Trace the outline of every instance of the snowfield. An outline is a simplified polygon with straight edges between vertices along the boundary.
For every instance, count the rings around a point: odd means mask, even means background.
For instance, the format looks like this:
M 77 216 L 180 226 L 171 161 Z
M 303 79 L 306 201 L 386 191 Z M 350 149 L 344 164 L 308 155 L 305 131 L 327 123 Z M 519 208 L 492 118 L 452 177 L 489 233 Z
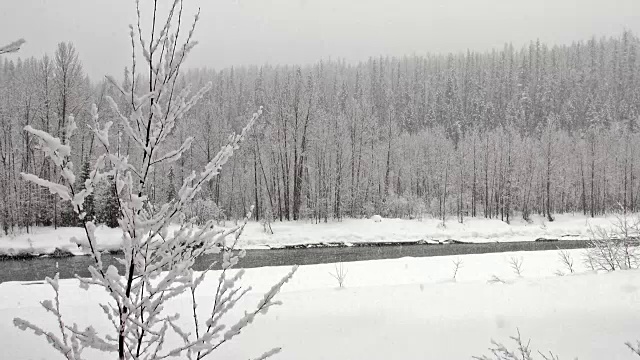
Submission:
M 436 219 L 411 220 L 401 219 L 383 219 L 379 222 L 374 219 L 346 219 L 342 221 L 316 224 L 304 221 L 294 222 L 275 222 L 271 224 L 274 234 L 270 235 L 264 232 L 261 224 L 252 221 L 248 224 L 239 242 L 239 248 L 265 248 L 289 245 L 337 242 L 348 244 L 360 242 L 396 242 L 426 240 L 443 241 L 451 239 L 467 242 L 491 242 L 532 241 L 539 238 L 558 239 L 589 239 L 589 228 L 603 227 L 611 229 L 616 221 L 616 216 L 590 218 L 582 215 L 557 215 L 555 222 L 548 222 L 544 217 L 534 216 L 529 224 L 520 218 L 514 219 L 511 224 L 496 219 L 466 218 L 463 224 L 458 223 L 455 218 L 448 220 L 445 227 L 441 227 L 441 221 Z M 30 235 L 25 233 L 8 236 L 0 236 L 0 254 L 13 255 L 22 253 L 33 254 L 49 254 L 54 252 L 56 248 L 78 255 L 85 253 L 71 238 L 86 239 L 83 228 L 35 228 Z M 121 239 L 121 230 L 99 226 L 96 232 L 100 249 L 118 249 Z M 226 226 L 233 226 L 234 222 L 226 222 Z
M 562 268 L 557 251 L 488 254 L 453 257 L 410 258 L 344 263 L 347 273 L 345 288 L 339 289 L 332 275 L 335 264 L 302 266 L 277 298 L 285 303 L 259 318 L 236 339 L 220 348 L 214 359 L 247 359 L 256 357 L 274 346 L 283 346 L 283 351 L 275 359 L 285 360 L 346 359 L 468 359 L 473 355 L 487 354 L 491 338 L 511 344 L 509 337 L 519 329 L 525 340 L 531 338 L 532 349 L 544 351 L 551 350 L 562 359 L 634 359 L 633 355 L 623 342 L 640 339 L 640 271 L 632 270 L 598 274 L 586 269 L 581 262 L 581 250 L 571 250 L 577 273 L 564 276 L 553 275 Z M 53 291 L 44 284 L 0 283 L 0 341 L 3 345 L 3 359 L 56 359 L 45 339 L 13 328 L 12 319 L 18 316 L 56 330 L 53 320 L 37 302 L 52 297 Z M 106 293 L 93 289 L 86 291 L 78 289 L 76 280 L 60 280 L 62 308 L 66 320 L 78 321 L 82 327 L 92 324 L 100 331 L 110 328 L 96 302 L 107 297 Z M 258 302 L 263 292 L 288 271 L 289 267 L 268 267 L 247 270 L 243 283 L 252 285 L 254 289 L 239 305 L 232 317 L 238 317 L 243 310 Z M 212 272 L 197 296 L 201 304 L 211 301 L 217 276 Z M 522 259 L 522 277 L 515 276 L 509 264 L 511 257 Z M 454 259 L 463 259 L 456 281 L 451 280 Z M 113 354 L 101 354 L 89 352 L 86 357 L 99 360 L 113 358 Z M 181 299 L 169 305 L 172 311 L 186 299 Z M 493 274 L 505 282 L 488 283 Z M 189 303 L 185 301 L 183 310 L 188 314 Z M 187 324 L 190 318 L 186 316 L 180 320 Z

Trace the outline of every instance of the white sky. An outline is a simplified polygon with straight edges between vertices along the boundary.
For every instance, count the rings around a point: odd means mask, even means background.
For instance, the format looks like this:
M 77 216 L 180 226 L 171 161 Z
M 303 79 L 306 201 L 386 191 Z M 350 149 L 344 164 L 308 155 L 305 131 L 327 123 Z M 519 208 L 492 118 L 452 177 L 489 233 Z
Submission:
M 547 43 L 564 44 L 577 40 L 620 34 L 626 28 L 640 36 L 640 0 L 184 0 L 190 18 L 198 5 L 202 7 L 201 22 L 195 36 L 200 42 L 187 64 L 193 67 L 222 67 L 251 64 L 305 64 L 328 58 L 342 58 L 352 62 L 366 60 L 369 56 L 435 53 L 501 48 L 505 42 L 511 42 L 517 47 L 537 38 Z M 128 24 L 135 21 L 134 0 L 0 0 L 0 45 L 22 37 L 28 41 L 19 56 L 41 56 L 45 53 L 53 54 L 59 41 L 72 41 L 78 50 L 85 69 L 94 80 L 108 73 L 118 77 L 129 62 Z M 153 0 L 140 0 L 145 5 Z

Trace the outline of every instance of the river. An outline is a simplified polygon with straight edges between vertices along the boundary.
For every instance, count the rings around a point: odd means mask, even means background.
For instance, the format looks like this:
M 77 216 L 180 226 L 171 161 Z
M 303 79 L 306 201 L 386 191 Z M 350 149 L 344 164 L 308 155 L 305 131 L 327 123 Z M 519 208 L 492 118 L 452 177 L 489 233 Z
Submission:
M 299 265 L 339 262 L 346 262 L 379 259 L 389 259 L 405 257 L 422 257 L 489 253 L 519 251 L 535 251 L 583 248 L 588 247 L 588 242 L 580 240 L 563 240 L 561 241 L 539 241 L 463 244 L 447 244 L 437 245 L 415 244 L 388 244 L 381 246 L 324 247 L 312 248 L 248 250 L 246 255 L 236 267 L 247 268 L 268 266 Z M 57 270 L 60 274 L 60 278 L 73 278 L 75 274 L 84 277 L 89 277 L 88 266 L 92 264 L 92 259 L 88 256 L 71 256 L 73 257 L 55 258 L 43 257 L 19 260 L 15 259 L 0 261 L 0 282 L 13 281 L 27 281 L 42 280 L 47 276 L 53 276 Z M 202 270 L 206 268 L 219 257 L 215 255 L 199 257 L 194 267 L 195 270 Z M 122 268 L 115 260 L 118 256 L 104 254 L 102 258 L 105 265 L 115 265 Z

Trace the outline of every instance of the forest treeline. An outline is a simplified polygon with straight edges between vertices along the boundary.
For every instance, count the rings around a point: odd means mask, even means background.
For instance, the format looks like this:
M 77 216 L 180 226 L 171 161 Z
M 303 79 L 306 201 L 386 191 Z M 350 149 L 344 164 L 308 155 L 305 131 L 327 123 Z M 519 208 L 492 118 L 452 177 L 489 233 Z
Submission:
M 629 31 L 617 36 L 553 47 L 537 41 L 518 49 L 506 44 L 502 50 L 439 55 L 373 58 L 355 65 L 340 61 L 324 61 L 308 66 L 261 66 L 186 70 L 179 86 L 195 91 L 209 81 L 214 86 L 181 123 L 173 140 L 178 147 L 189 136 L 195 137 L 190 150 L 170 166 L 155 169 L 149 207 L 171 201 L 188 175 L 212 159 L 232 131 L 239 131 L 260 106 L 265 110 L 256 127 L 220 177 L 211 182 L 187 215 L 205 218 L 240 218 L 255 204 L 256 219 L 323 221 L 376 214 L 408 218 L 430 215 L 444 219 L 457 217 L 460 222 L 467 216 L 497 217 L 505 221 L 537 213 L 552 221 L 555 213 L 578 212 L 593 216 L 612 211 L 636 211 L 640 205 L 640 153 L 638 125 L 640 106 L 639 39 Z M 20 172 L 31 172 L 45 179 L 58 180 L 61 173 L 45 159 L 35 140 L 21 129 L 28 125 L 63 137 L 68 117 L 73 115 L 80 128 L 71 139 L 73 163 L 82 169 L 79 184 L 90 173 L 89 160 L 102 153 L 88 128 L 91 104 L 96 103 L 101 121 L 114 121 L 113 142 L 123 154 L 134 150 L 116 134 L 124 130 L 107 104 L 107 95 L 123 104 L 129 101 L 118 89 L 145 88 L 145 78 L 132 79 L 125 68 L 124 75 L 91 81 L 84 73 L 75 48 L 71 43 L 60 43 L 53 57 L 21 59 L 13 55 L 0 59 L 0 223 L 4 231 L 38 225 L 73 225 L 70 208 L 42 189 L 20 179 Z M 86 211 L 99 222 L 115 225 L 117 204 L 112 184 L 103 182 Z

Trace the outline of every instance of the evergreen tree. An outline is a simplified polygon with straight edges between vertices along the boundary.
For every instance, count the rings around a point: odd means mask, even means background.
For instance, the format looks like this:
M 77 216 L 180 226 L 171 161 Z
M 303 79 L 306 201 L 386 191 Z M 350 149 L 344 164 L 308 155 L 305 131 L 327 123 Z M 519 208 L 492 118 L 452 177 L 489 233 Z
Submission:
M 96 215 L 95 208 L 94 195 L 89 195 L 86 199 L 84 205 L 84 211 L 86 214 L 87 220 L 89 221 L 94 220 Z M 81 191 L 85 189 L 85 182 L 90 175 L 91 171 L 89 161 L 84 161 L 82 167 L 82 171 L 79 180 L 78 186 Z
M 106 180 L 101 182 L 97 187 L 96 194 L 97 205 L 96 212 L 96 218 L 97 222 L 105 225 L 111 228 L 115 228 L 118 227 L 119 210 L 119 203 L 117 195 L 113 176 L 109 175 Z
M 175 181 L 174 179 L 175 177 L 173 168 L 170 168 L 168 175 L 168 179 L 167 198 L 167 202 L 169 202 L 177 198 L 177 193 L 175 187 Z

